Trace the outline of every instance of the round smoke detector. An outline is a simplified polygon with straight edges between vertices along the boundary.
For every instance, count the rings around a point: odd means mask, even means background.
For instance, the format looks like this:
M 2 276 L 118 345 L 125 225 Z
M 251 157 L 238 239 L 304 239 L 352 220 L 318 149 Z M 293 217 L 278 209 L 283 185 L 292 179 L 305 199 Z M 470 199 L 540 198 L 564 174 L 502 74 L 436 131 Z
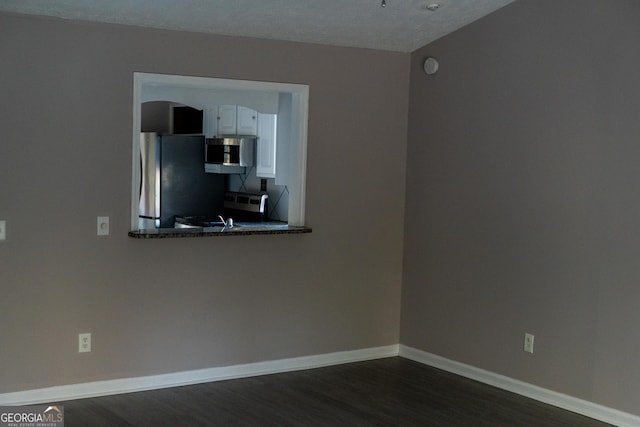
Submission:
M 436 58 L 432 57 L 427 57 L 424 62 L 424 70 L 427 75 L 432 75 L 436 73 L 438 71 L 439 67 L 439 62 Z

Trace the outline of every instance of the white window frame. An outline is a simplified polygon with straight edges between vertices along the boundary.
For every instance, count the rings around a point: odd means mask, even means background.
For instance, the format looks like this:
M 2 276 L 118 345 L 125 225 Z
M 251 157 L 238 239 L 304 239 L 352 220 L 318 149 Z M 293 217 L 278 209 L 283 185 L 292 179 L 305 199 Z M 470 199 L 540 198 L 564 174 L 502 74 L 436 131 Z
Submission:
M 134 72 L 133 79 L 133 120 L 132 143 L 132 165 L 131 230 L 137 230 L 139 226 L 140 150 L 141 116 L 141 103 L 148 101 L 145 96 L 145 88 L 152 88 L 156 87 L 213 90 L 254 92 L 258 95 L 262 93 L 289 93 L 292 97 L 292 115 L 294 116 L 289 157 L 290 164 L 288 181 L 289 199 L 288 224 L 292 226 L 305 226 L 305 216 L 306 169 L 308 116 L 309 85 L 226 79 Z

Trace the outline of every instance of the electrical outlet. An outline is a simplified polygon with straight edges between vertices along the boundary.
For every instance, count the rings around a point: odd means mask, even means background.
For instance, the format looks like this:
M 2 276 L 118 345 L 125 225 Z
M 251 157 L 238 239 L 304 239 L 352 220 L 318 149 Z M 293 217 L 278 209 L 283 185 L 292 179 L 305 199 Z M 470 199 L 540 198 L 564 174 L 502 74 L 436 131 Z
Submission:
M 529 353 L 533 353 L 534 351 L 534 335 L 529 333 L 525 333 L 524 342 L 524 351 Z
M 6 220 L 0 220 L 0 240 L 6 240 Z
M 78 337 L 79 339 L 79 347 L 78 352 L 82 353 L 83 352 L 91 352 L 91 333 L 80 333 Z
M 109 217 L 107 216 L 98 216 L 97 219 L 97 235 L 100 236 L 108 236 L 109 234 Z

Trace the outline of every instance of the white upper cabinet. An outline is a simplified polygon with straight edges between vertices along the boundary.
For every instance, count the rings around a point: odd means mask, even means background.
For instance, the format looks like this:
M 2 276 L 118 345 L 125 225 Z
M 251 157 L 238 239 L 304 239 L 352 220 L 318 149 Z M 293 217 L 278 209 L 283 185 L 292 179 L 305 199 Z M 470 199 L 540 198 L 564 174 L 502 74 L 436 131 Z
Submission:
M 206 138 L 212 138 L 218 135 L 218 129 L 217 131 L 218 123 L 218 107 L 216 106 L 204 108 L 203 113 L 203 132 Z
M 256 163 L 256 176 L 263 178 L 276 178 L 276 173 L 277 123 L 277 115 L 273 114 L 258 114 L 257 144 Z
M 237 135 L 257 135 L 258 119 L 258 113 L 254 110 L 241 106 L 237 106 Z
M 233 105 L 220 105 L 218 108 L 218 122 L 217 129 L 218 135 L 237 135 L 237 106 Z
M 233 105 L 220 105 L 218 108 L 218 115 L 217 132 L 219 136 L 229 136 L 242 135 L 257 136 L 257 112 L 246 107 Z

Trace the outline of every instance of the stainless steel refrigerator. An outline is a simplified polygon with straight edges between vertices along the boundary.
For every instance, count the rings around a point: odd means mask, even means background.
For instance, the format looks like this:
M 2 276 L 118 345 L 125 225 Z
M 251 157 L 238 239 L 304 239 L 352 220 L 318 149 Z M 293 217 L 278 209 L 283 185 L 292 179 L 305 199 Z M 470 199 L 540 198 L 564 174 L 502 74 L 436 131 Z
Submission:
M 159 135 L 155 133 L 142 133 L 140 142 L 141 152 L 141 181 L 139 211 L 140 229 L 163 228 L 173 228 L 175 216 L 214 216 L 223 213 L 225 179 L 223 175 L 204 173 L 204 136 Z

